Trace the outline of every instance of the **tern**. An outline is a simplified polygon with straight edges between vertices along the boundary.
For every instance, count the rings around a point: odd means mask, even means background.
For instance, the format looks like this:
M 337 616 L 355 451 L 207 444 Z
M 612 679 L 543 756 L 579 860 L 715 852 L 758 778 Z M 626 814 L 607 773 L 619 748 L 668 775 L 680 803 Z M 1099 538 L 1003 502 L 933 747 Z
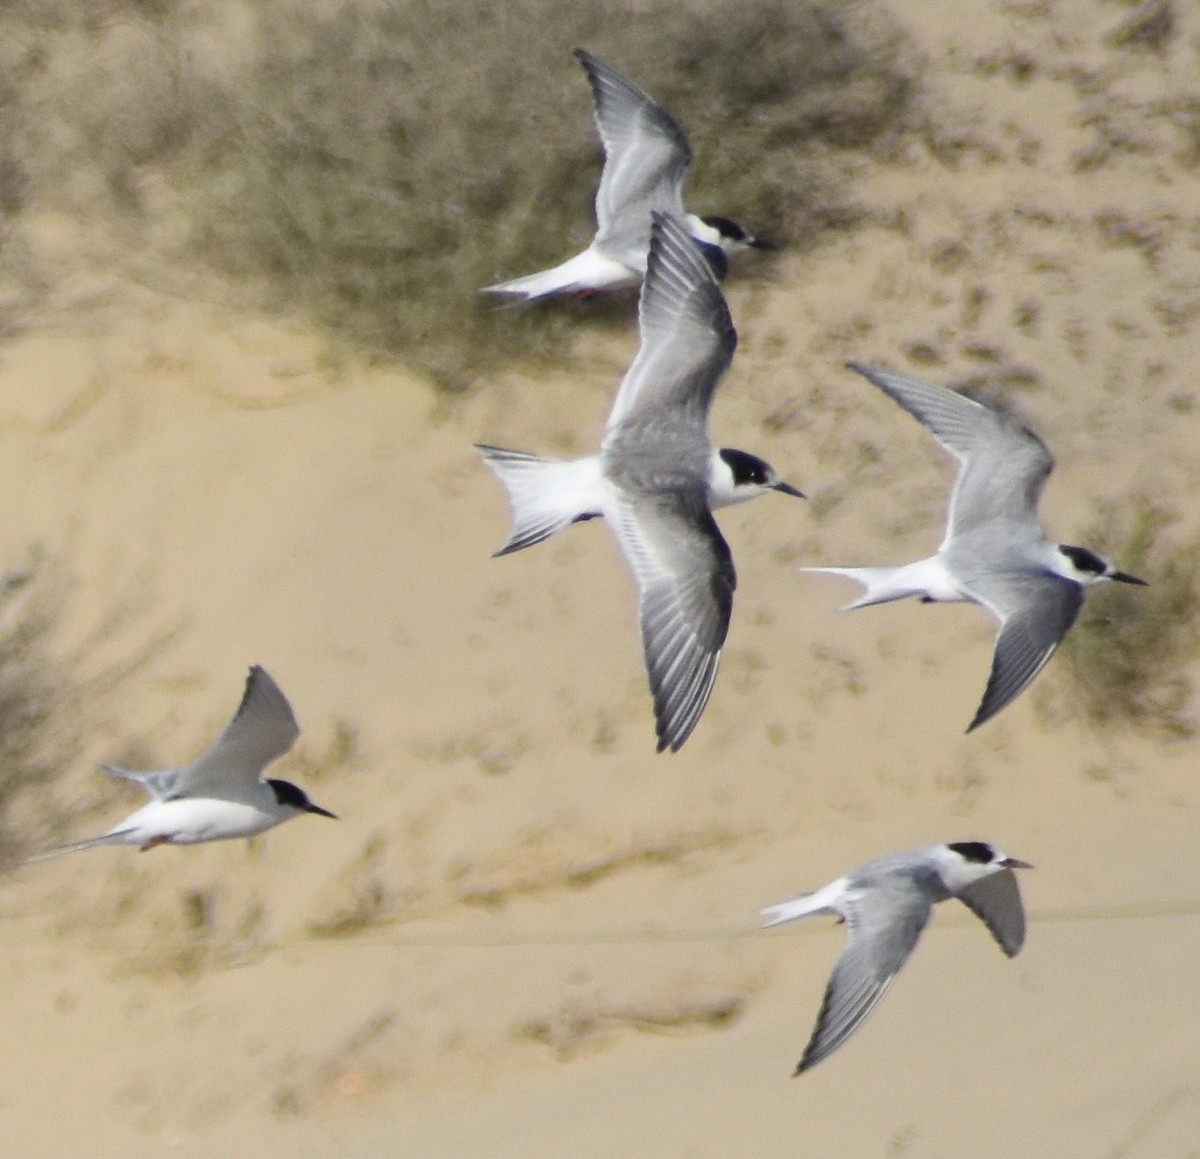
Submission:
M 858 1029 L 890 986 L 912 952 L 937 902 L 957 897 L 983 921 L 1004 953 L 1011 958 L 1021 950 L 1025 936 L 1025 917 L 1014 870 L 1032 868 L 1028 863 L 1009 856 L 988 842 L 968 841 L 921 847 L 870 862 L 814 892 L 762 910 L 763 926 L 769 927 L 814 914 L 832 914 L 847 926 L 848 941 L 832 972 L 812 1036 L 794 1073 L 803 1073 L 837 1049 Z
M 1111 561 L 1086 548 L 1052 542 L 1045 537 L 1037 513 L 1038 499 L 1054 464 L 1052 453 L 1035 433 L 1012 416 L 949 389 L 889 371 L 850 363 L 849 368 L 864 376 L 931 431 L 942 446 L 959 461 L 959 473 L 951 495 L 946 533 L 935 555 L 903 566 L 849 567 L 809 567 L 801 570 L 841 575 L 859 582 L 866 591 L 843 611 L 915 596 L 924 602 L 970 601 L 981 605 L 1000 622 L 991 671 L 981 703 L 966 732 L 972 731 L 1017 698 L 1038 675 L 1078 616 L 1088 589 L 1108 581 L 1145 586 L 1147 582 L 1117 569 Z
M 520 296 L 527 301 L 563 293 L 583 294 L 638 285 L 646 271 L 652 211 L 668 212 L 685 219 L 689 231 L 723 277 L 727 256 L 751 247 L 769 248 L 737 223 L 725 217 L 691 215 L 683 209 L 682 188 L 693 157 L 685 134 L 671 116 L 644 91 L 608 65 L 580 48 L 574 53 L 586 71 L 592 89 L 596 122 L 606 156 L 595 204 L 598 229 L 588 249 L 552 269 L 488 286 L 482 292 Z
M 643 649 L 655 711 L 659 751 L 677 751 L 692 732 L 709 699 L 729 624 L 736 578 L 731 552 L 711 514 L 713 508 L 753 499 L 769 490 L 803 498 L 762 459 L 743 451 L 711 447 L 707 421 L 714 393 L 736 349 L 736 333 L 717 280 L 680 219 L 655 211 L 647 272 L 639 305 L 641 346 L 619 389 L 598 454 L 572 461 L 548 459 L 483 444 L 474 446 L 506 488 L 514 517 L 510 539 L 495 555 L 505 555 L 544 540 L 574 522 L 604 516 L 637 580 Z
M 108 844 L 138 845 L 142 851 L 166 844 L 188 844 L 253 836 L 306 812 L 332 818 L 337 815 L 311 802 L 303 790 L 289 781 L 260 778 L 264 768 L 291 749 L 300 732 L 288 700 L 263 667 L 251 666 L 242 699 L 233 717 L 214 744 L 192 762 L 182 767 L 152 772 L 135 772 L 113 765 L 102 766 L 111 776 L 136 782 L 149 794 L 151 801 L 101 836 L 53 848 L 33 861 Z

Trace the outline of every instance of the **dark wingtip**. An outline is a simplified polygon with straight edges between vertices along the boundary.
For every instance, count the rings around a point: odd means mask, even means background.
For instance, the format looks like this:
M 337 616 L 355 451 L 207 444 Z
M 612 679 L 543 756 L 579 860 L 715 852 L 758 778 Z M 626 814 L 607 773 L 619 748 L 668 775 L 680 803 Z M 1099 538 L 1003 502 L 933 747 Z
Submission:
M 977 710 L 975 715 L 965 730 L 965 734 L 969 734 L 992 717 L 1000 709 L 991 707 L 987 705 L 986 694 L 985 698 Z

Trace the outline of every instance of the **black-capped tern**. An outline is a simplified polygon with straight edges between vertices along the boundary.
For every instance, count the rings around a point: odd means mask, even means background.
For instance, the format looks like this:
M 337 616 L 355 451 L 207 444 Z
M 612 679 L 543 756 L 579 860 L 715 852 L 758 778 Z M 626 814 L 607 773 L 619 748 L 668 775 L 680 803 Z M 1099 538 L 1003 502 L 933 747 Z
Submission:
M 332 818 L 337 815 L 311 802 L 303 790 L 289 781 L 260 778 L 263 769 L 291 749 L 300 732 L 287 698 L 261 666 L 251 666 L 242 699 L 233 717 L 214 744 L 191 763 L 178 768 L 152 772 L 135 772 L 113 765 L 102 766 L 112 776 L 137 782 L 152 800 L 103 835 L 61 846 L 31 859 L 36 861 L 105 844 L 135 844 L 144 851 L 163 844 L 187 844 L 254 836 L 306 812 Z
M 641 346 L 618 391 L 599 453 L 574 461 L 552 460 L 477 443 L 476 448 L 507 489 L 513 515 L 513 533 L 496 555 L 504 555 L 544 540 L 573 522 L 604 516 L 637 578 L 643 651 L 655 708 L 659 750 L 678 751 L 694 728 L 709 699 L 729 622 L 736 579 L 731 553 L 712 516 L 712 508 L 748 500 L 771 490 L 803 498 L 797 489 L 779 479 L 770 464 L 741 450 L 712 448 L 707 428 L 712 398 L 736 347 L 736 332 L 717 281 L 681 220 L 655 211 L 647 272 L 639 304 Z
M 720 216 L 699 217 L 685 212 L 681 192 L 693 156 L 685 134 L 672 117 L 642 89 L 590 53 L 578 48 L 575 54 L 587 73 L 593 94 L 595 117 L 606 158 L 595 202 L 598 229 L 588 249 L 552 269 L 487 286 L 483 292 L 519 296 L 526 301 L 562 293 L 588 293 L 638 285 L 646 271 L 652 210 L 680 216 L 722 277 L 727 256 L 751 247 L 767 248 L 739 224 Z
M 1050 451 L 1038 436 L 1016 418 L 949 389 L 896 373 L 852 363 L 848 367 L 865 377 L 923 424 L 959 463 L 959 473 L 951 495 L 946 533 L 935 555 L 903 566 L 847 567 L 810 567 L 802 570 L 838 574 L 859 582 L 866 591 L 842 610 L 849 610 L 911 597 L 927 602 L 972 601 L 985 608 L 1000 622 L 991 671 L 981 703 L 967 730 L 978 727 L 1021 694 L 1046 664 L 1077 617 L 1088 589 L 1107 580 L 1143 586 L 1147 582 L 1117 569 L 1112 562 L 1085 548 L 1051 542 L 1044 534 L 1036 511 L 1041 491 L 1055 464 Z
M 1032 867 L 985 842 L 969 841 L 921 847 L 870 862 L 814 892 L 762 910 L 764 928 L 815 914 L 831 914 L 847 925 L 847 943 L 832 972 L 813 1033 L 794 1074 L 803 1073 L 837 1049 L 858 1029 L 891 985 L 912 952 L 937 902 L 957 897 L 983 921 L 1005 954 L 1011 958 L 1021 950 L 1025 935 L 1025 917 L 1014 870 Z

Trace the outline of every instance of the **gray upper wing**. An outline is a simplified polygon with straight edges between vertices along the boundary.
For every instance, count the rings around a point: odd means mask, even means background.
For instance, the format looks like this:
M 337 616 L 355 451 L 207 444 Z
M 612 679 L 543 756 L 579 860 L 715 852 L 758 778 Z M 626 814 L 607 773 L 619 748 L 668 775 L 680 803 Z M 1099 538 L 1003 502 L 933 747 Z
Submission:
M 1027 688 L 1047 662 L 1077 617 L 1084 599 L 1080 585 L 1047 571 L 1030 570 L 1022 572 L 999 572 L 968 578 L 966 585 L 971 593 L 1000 620 L 989 679 L 980 705 L 967 731 L 973 730 L 1009 704 Z
M 644 657 L 655 709 L 658 750 L 677 751 L 691 734 L 710 697 L 730 619 L 736 576 L 731 554 L 711 514 L 703 488 L 698 485 L 691 490 L 631 498 L 622 503 L 609 522 L 638 582 L 639 610 Z
M 103 764 L 102 769 L 111 776 L 137 783 L 155 800 L 165 800 L 174 796 L 180 777 L 181 769 L 172 769 L 149 772 L 138 772 L 109 764 Z
M 647 271 L 639 304 L 640 348 L 619 389 L 606 429 L 606 442 L 618 436 L 622 423 L 668 414 L 671 425 L 683 427 L 707 440 L 708 415 L 719 381 L 732 360 L 738 338 L 724 297 L 707 261 L 678 217 L 655 213 Z
M 227 790 L 251 785 L 258 780 L 266 766 L 289 751 L 299 735 L 299 729 L 289 702 L 265 669 L 255 665 L 250 669 L 241 703 L 231 720 L 213 745 L 194 761 L 180 770 L 171 796 L 195 796 L 223 788 Z
M 1043 486 L 1054 465 L 1053 455 L 1037 435 L 1011 415 L 993 409 L 952 390 L 896 373 L 850 362 L 849 367 L 865 377 L 923 424 L 960 463 L 960 472 L 951 496 L 945 543 L 995 519 L 1038 527 L 1037 506 Z
M 596 200 L 597 229 L 596 242 L 605 252 L 634 268 L 642 268 L 650 231 L 650 212 L 655 209 L 682 213 L 682 187 L 692 158 L 686 135 L 666 111 L 645 92 L 608 65 L 581 49 L 574 52 L 588 74 L 593 96 L 596 123 L 605 149 L 606 159 Z
M 1025 935 L 1025 914 L 1015 873 L 1009 868 L 990 875 L 960 890 L 956 896 L 983 921 L 1007 957 L 1014 957 L 1023 946 Z
M 802 1073 L 832 1053 L 854 1033 L 885 994 L 915 946 L 930 917 L 932 908 L 927 894 L 908 876 L 885 877 L 854 893 L 841 910 L 848 930 L 848 942 L 832 973 L 812 1035 L 795 1073 Z

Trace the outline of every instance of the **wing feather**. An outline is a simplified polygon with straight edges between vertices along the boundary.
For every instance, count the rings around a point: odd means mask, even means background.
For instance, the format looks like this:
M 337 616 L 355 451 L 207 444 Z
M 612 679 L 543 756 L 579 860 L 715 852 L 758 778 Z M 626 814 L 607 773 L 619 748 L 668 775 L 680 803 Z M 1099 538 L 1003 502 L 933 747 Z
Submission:
M 730 618 L 736 574 L 729 549 L 709 511 L 702 489 L 655 497 L 634 497 L 620 504 L 610 523 L 638 582 L 640 623 L 645 663 L 654 704 L 659 750 L 677 751 L 691 734 L 711 695 Z
M 656 213 L 646 276 L 639 303 L 640 348 L 620 387 L 606 429 L 606 445 L 619 438 L 624 422 L 655 412 L 670 414 L 671 423 L 707 437 L 708 416 L 719 381 L 732 360 L 738 337 L 722 291 L 708 263 L 679 218 Z
M 942 446 L 960 462 L 960 471 L 952 494 L 944 547 L 953 537 L 964 536 L 994 518 L 1037 526 L 1037 504 L 1044 485 L 1055 464 L 1051 453 L 1039 436 L 1010 414 L 992 408 L 952 390 L 896 373 L 851 362 L 848 367 L 865 377 L 931 431 Z
M 1047 571 L 1032 571 L 1025 573 L 995 573 L 972 578 L 967 585 L 972 594 L 1000 620 L 989 679 L 979 707 L 967 731 L 972 731 L 1013 701 L 1028 687 L 1048 661 L 1079 614 L 1085 596 L 1080 585 Z
M 596 124 L 607 156 L 595 202 L 598 227 L 595 245 L 634 268 L 643 269 L 651 226 L 650 213 L 657 209 L 683 214 L 682 188 L 692 157 L 686 135 L 670 115 L 642 89 L 588 52 L 578 48 L 575 53 L 587 74 L 592 91 Z
M 807 1071 L 842 1045 L 859 1027 L 883 997 L 914 948 L 933 911 L 928 898 L 910 878 L 880 879 L 861 891 L 856 891 L 839 907 L 848 928 L 848 942 L 832 972 L 812 1036 L 794 1073 Z
M 960 890 L 956 895 L 986 926 L 1007 957 L 1014 957 L 1022 948 L 1025 937 L 1025 916 L 1016 875 L 1011 869 L 1005 869 L 983 878 Z

